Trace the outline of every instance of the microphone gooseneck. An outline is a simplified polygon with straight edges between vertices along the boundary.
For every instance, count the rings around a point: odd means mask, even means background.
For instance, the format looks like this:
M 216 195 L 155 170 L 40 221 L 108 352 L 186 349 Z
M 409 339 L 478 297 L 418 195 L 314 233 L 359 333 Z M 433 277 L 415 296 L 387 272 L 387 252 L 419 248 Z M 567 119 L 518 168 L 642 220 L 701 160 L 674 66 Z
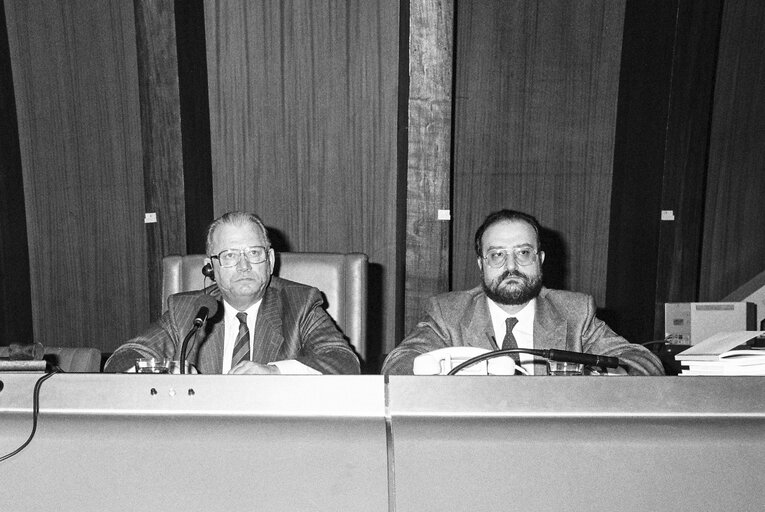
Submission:
M 186 374 L 186 357 L 188 344 L 191 339 L 208 318 L 216 315 L 218 308 L 218 301 L 212 296 L 206 294 L 199 297 L 197 303 L 199 309 L 193 320 L 192 327 L 185 337 L 182 343 L 181 348 L 179 361 L 181 374 Z
M 576 352 L 554 349 L 548 349 L 546 357 L 552 361 L 579 363 L 588 366 L 595 366 L 611 368 L 615 368 L 619 366 L 619 361 L 617 357 L 613 357 L 594 354 Z
M 590 366 L 595 366 L 615 368 L 619 366 L 619 360 L 615 357 L 553 349 L 504 349 L 485 353 L 469 359 L 461 363 L 450 370 L 446 375 L 454 375 L 463 369 L 479 362 L 502 356 L 518 353 L 526 353 L 542 357 L 554 361 L 578 363 Z

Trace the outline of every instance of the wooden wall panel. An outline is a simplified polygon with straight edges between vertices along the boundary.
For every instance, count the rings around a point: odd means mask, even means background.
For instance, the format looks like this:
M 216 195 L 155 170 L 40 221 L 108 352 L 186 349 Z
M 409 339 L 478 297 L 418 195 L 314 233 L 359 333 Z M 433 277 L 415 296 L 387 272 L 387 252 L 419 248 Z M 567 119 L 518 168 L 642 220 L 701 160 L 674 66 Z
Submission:
M 600 305 L 605 297 L 606 278 L 604 270 L 608 251 L 608 232 L 613 150 L 624 6 L 624 1 L 596 0 L 539 1 L 484 0 L 458 3 L 456 47 L 455 142 L 453 196 L 453 289 L 473 288 L 479 281 L 473 242 L 474 232 L 487 214 L 503 207 L 521 210 L 535 215 L 548 230 L 546 274 L 555 276 L 555 285 L 593 294 Z
M 132 3 L 119 0 L 92 2 L 88 0 L 57 2 L 38 0 L 7 0 L 5 4 L 16 100 L 28 227 L 35 339 L 47 345 L 91 345 L 109 351 L 146 324 L 148 316 L 145 245 L 143 227 L 143 189 L 134 15 Z
M 380 336 L 381 343 L 393 347 L 395 327 L 397 164 L 398 2 L 330 0 L 308 2 L 272 0 L 252 1 L 205 1 L 211 127 L 214 207 L 216 215 L 234 208 L 258 211 L 268 226 L 277 230 L 282 240 L 281 248 L 299 251 L 361 251 L 368 254 L 375 274 L 381 275 L 381 288 L 370 290 L 370 309 L 382 312 L 382 326 L 370 325 L 370 336 Z
M 710 140 L 706 203 L 703 216 L 704 221 L 699 292 L 699 300 L 719 300 L 765 269 L 765 218 L 762 205 L 765 194 L 765 66 L 765 3 L 753 0 L 734 2 L 725 2 L 722 21 Z
M 453 1 L 419 0 L 410 3 L 408 135 L 408 148 L 406 214 L 406 262 L 404 331 L 408 332 L 419 321 L 428 298 L 449 289 L 450 221 L 438 218 L 438 210 L 450 211 L 452 144 L 453 33 L 454 5 Z
M 163 310 L 161 295 L 162 275 L 162 257 L 173 254 L 185 254 L 186 246 L 185 207 L 178 68 L 176 45 L 174 0 L 135 0 L 135 13 L 142 138 L 145 210 L 156 214 L 158 222 L 146 224 L 147 262 L 150 314 L 152 320 L 159 318 Z

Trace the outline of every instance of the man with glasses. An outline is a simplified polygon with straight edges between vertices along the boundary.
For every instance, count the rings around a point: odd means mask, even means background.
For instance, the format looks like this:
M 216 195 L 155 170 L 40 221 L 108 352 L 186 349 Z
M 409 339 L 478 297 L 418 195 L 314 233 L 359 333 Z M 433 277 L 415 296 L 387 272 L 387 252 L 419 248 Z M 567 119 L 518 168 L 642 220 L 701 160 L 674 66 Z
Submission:
M 203 273 L 214 280 L 214 284 L 205 290 L 175 294 L 169 297 L 167 311 L 148 331 L 119 347 L 105 364 L 105 371 L 126 371 L 132 368 L 136 359 L 153 357 L 178 360 L 183 339 L 192 327 L 204 295 L 210 295 L 218 301 L 218 310 L 199 331 L 197 339 L 190 344 L 187 358 L 199 373 L 266 374 L 359 374 L 359 360 L 323 307 L 323 299 L 317 289 L 272 276 L 275 258 L 265 227 L 255 213 L 229 212 L 213 221 L 208 228 L 206 246 L 207 256 Z
M 385 360 L 382 371 L 386 374 L 413 374 L 413 360 L 421 354 L 438 349 L 455 346 L 470 346 L 493 350 L 506 348 L 531 349 L 555 349 L 618 357 L 621 366 L 615 372 L 639 375 L 660 375 L 664 374 L 661 362 L 645 348 L 631 343 L 616 334 L 602 321 L 595 317 L 595 303 L 591 296 L 580 293 L 548 289 L 542 285 L 542 266 L 545 256 L 540 246 L 540 225 L 533 216 L 513 210 L 502 210 L 489 215 L 475 234 L 475 249 L 482 280 L 481 285 L 470 290 L 445 293 L 430 299 L 425 316 Z M 518 362 L 531 374 L 546 374 L 547 370 L 543 360 L 521 353 Z

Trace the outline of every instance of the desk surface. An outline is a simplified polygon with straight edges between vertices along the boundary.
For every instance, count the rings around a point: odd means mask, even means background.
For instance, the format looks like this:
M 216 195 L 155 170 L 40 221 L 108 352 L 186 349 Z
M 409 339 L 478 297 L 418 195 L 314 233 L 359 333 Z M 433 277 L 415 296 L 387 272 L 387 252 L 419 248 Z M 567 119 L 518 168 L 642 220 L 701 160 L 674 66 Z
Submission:
M 765 510 L 765 385 L 763 377 L 435 377 L 126 375 L 56 374 L 41 385 L 38 433 L 25 451 L 0 464 L 5 510 L 133 510 L 139 507 L 138 496 L 166 510 L 238 510 L 254 507 L 265 510 L 507 510 L 510 504 L 536 510 Z M 10 452 L 25 440 L 31 428 L 32 389 L 39 374 L 0 374 L 0 453 Z

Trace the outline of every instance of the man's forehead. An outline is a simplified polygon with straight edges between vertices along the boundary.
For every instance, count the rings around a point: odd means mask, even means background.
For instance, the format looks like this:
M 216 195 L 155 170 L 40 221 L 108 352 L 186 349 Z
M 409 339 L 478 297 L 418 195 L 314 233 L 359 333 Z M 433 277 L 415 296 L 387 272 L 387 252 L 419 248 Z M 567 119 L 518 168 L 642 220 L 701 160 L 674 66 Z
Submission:
M 503 220 L 493 224 L 486 229 L 483 236 L 483 242 L 484 246 L 499 245 L 507 245 L 507 242 L 512 242 L 511 245 L 532 244 L 536 244 L 536 233 L 533 227 L 525 221 L 517 221 Z
M 213 234 L 213 243 L 216 245 L 224 245 L 242 243 L 246 245 L 263 245 L 265 242 L 265 238 L 259 226 L 249 223 L 244 224 L 224 224 L 218 227 Z

